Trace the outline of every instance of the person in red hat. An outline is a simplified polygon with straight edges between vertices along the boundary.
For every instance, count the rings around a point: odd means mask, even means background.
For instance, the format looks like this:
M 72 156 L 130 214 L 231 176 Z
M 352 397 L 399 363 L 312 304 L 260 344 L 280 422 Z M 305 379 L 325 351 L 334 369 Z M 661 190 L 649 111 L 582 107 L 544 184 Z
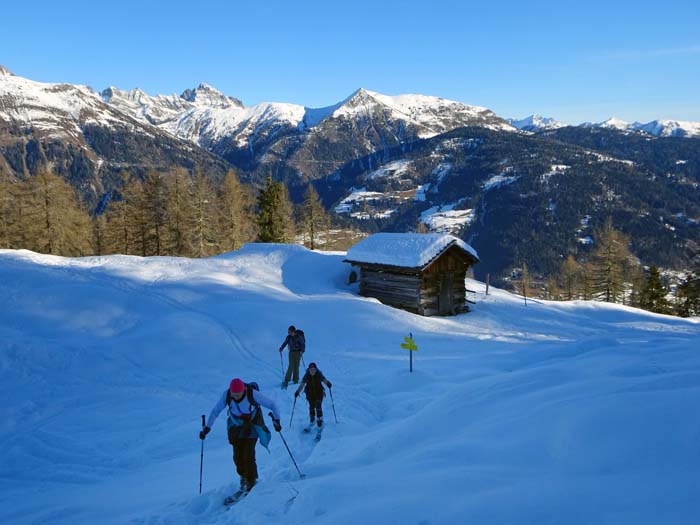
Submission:
M 261 406 L 269 409 L 274 428 L 277 432 L 281 432 L 280 413 L 275 402 L 260 392 L 257 383 L 245 383 L 239 378 L 235 378 L 213 408 L 206 424 L 199 434 L 200 439 L 205 439 L 216 419 L 222 410 L 226 407 L 228 412 L 227 425 L 229 442 L 233 448 L 233 458 L 240 480 L 240 492 L 249 492 L 256 483 L 258 476 L 255 454 L 256 444 L 259 438 L 262 445 L 267 448 L 271 438 L 271 434 L 264 422 Z

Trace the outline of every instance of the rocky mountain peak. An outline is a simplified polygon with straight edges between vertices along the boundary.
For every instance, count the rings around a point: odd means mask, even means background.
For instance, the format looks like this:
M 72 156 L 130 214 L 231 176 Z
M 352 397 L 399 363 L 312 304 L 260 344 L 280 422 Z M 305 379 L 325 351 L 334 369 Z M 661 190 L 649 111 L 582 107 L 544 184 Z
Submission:
M 364 88 L 360 88 L 355 91 L 347 98 L 339 104 L 340 106 L 347 105 L 351 107 L 355 107 L 368 104 L 369 103 L 375 103 L 378 101 L 373 97 L 374 93 L 369 91 Z
M 0 76 L 14 76 L 14 74 L 8 69 L 2 65 L 0 65 Z
M 565 125 L 549 117 L 544 117 L 540 115 L 534 114 L 522 119 L 508 119 L 508 122 L 515 127 L 524 131 L 536 131 L 559 128 Z
M 200 83 L 198 87 L 193 89 L 187 89 L 181 94 L 181 98 L 198 105 L 219 108 L 227 108 L 233 106 L 243 107 L 243 103 L 239 100 L 233 97 L 228 97 L 211 85 L 204 83 Z
M 148 99 L 149 95 L 139 88 L 135 88 L 129 91 L 122 90 L 112 86 L 111 86 L 101 91 L 100 96 L 104 102 L 109 103 L 116 99 L 125 99 L 138 104 L 143 99 Z

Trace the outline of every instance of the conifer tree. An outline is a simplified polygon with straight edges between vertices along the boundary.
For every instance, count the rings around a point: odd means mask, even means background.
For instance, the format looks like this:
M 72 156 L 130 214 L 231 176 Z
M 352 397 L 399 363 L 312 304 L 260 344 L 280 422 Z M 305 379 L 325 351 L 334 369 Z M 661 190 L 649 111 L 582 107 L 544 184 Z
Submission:
M 678 287 L 678 295 L 679 301 L 678 314 L 684 317 L 696 316 L 700 316 L 700 260 L 695 265 L 693 270 L 688 274 Z
M 0 171 L 0 248 L 7 249 L 12 247 L 11 238 L 11 226 L 13 219 L 12 213 L 13 209 L 12 203 L 13 199 L 11 193 L 11 183 L 8 176 L 3 173 L 5 172 Z
M 162 255 L 166 253 L 166 248 L 167 244 L 166 239 L 167 209 L 167 189 L 163 177 L 157 173 L 153 172 L 149 172 L 146 177 L 143 184 L 143 195 L 144 217 L 146 223 L 145 240 L 148 255 Z
M 562 265 L 560 273 L 560 280 L 562 288 L 562 292 L 564 300 L 573 300 L 577 298 L 579 294 L 579 289 L 581 277 L 581 267 L 576 261 L 573 255 L 569 255 Z
M 556 278 L 550 276 L 547 280 L 545 289 L 546 293 L 546 298 L 549 300 L 559 300 L 561 297 L 561 292 L 558 285 Z
M 641 292 L 640 301 L 640 307 L 653 312 L 660 313 L 670 313 L 670 305 L 666 297 L 668 292 L 661 281 L 660 272 L 656 266 L 651 266 L 649 273 L 644 286 Z
M 113 191 L 104 213 L 106 223 L 103 237 L 104 241 L 103 245 L 106 253 L 130 254 L 137 253 L 136 240 L 134 232 L 134 227 L 132 194 L 131 187 L 133 183 L 131 175 L 127 172 L 121 172 L 121 182 L 119 191 Z
M 184 169 L 177 169 L 168 176 L 168 186 L 166 206 L 167 226 L 167 253 L 176 256 L 185 256 L 191 254 L 190 235 L 191 219 L 193 215 L 191 198 L 192 194 L 190 177 Z
M 112 198 L 108 204 L 104 213 L 105 221 L 105 227 L 103 237 L 103 249 L 105 253 L 129 254 L 132 248 L 132 240 L 128 216 L 129 211 L 127 204 L 121 196 Z
M 107 223 L 105 213 L 95 216 L 92 220 L 93 232 L 94 248 L 93 253 L 98 256 L 109 254 L 106 234 L 107 232 Z
M 30 246 L 37 252 L 68 256 L 82 256 L 91 252 L 91 238 L 92 230 L 89 217 L 78 200 L 73 190 L 69 184 L 46 167 L 40 170 L 28 182 L 31 216 L 36 227 L 31 229 L 32 236 L 29 240 Z
M 592 258 L 592 290 L 595 298 L 608 302 L 620 302 L 623 297 L 625 282 L 624 270 L 627 266 L 630 255 L 628 246 L 629 241 L 622 233 L 614 229 L 610 220 L 608 220 L 598 236 L 597 242 L 598 246 Z
M 255 239 L 255 232 L 252 209 L 253 200 L 250 191 L 242 185 L 233 170 L 229 170 L 221 184 L 219 197 L 218 224 L 221 241 L 221 250 L 226 251 L 237 250 L 244 244 Z
M 519 281 L 518 291 L 526 300 L 533 297 L 532 281 L 529 269 L 526 263 L 523 263 L 521 277 Z
M 593 276 L 594 272 L 593 266 L 589 261 L 579 266 L 580 271 L 579 274 L 579 286 L 578 288 L 580 297 L 585 300 L 592 300 L 594 296 Z
M 626 270 L 627 280 L 630 285 L 629 293 L 625 304 L 636 307 L 640 307 L 642 292 L 647 282 L 642 269 L 638 264 L 630 267 Z
M 328 230 L 330 226 L 330 219 L 327 214 L 318 194 L 312 185 L 309 184 L 305 193 L 302 208 L 302 223 L 303 231 L 307 246 L 312 250 L 316 249 L 318 241 L 319 234 Z
M 288 190 L 283 183 L 273 181 L 271 177 L 268 177 L 265 185 L 261 190 L 258 196 L 257 203 L 258 211 L 257 220 L 260 242 L 291 243 L 294 238 L 294 229 L 293 208 L 288 196 Z
M 126 223 L 132 242 L 131 254 L 138 255 L 144 257 L 149 255 L 148 249 L 149 233 L 149 220 L 146 202 L 143 182 L 135 177 L 129 177 L 122 189 L 123 201 L 125 203 Z
M 215 228 L 216 203 L 214 191 L 207 177 L 202 172 L 197 172 L 190 187 L 190 194 L 191 212 L 189 228 L 192 257 L 206 257 L 216 253 L 218 243 Z

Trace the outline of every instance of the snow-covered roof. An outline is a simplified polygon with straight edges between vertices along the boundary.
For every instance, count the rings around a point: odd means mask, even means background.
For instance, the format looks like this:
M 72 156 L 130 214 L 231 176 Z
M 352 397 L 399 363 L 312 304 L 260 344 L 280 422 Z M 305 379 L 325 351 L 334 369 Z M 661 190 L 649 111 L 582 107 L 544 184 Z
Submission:
M 399 267 L 412 268 L 421 268 L 425 266 L 451 246 L 455 245 L 478 260 L 478 254 L 470 245 L 455 236 L 447 234 L 390 233 L 378 233 L 365 238 L 347 251 L 346 261 L 356 263 L 376 264 Z

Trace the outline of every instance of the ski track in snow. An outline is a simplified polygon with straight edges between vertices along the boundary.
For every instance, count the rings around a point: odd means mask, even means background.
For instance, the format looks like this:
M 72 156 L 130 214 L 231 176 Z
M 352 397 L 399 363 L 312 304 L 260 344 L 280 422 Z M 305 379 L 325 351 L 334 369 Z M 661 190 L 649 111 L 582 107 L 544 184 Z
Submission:
M 320 254 L 296 246 L 248 245 L 238 252 L 201 260 L 115 256 L 67 259 L 19 251 L 0 250 L 0 377 L 5 395 L 0 420 L 0 522 L 85 524 L 314 523 L 543 523 L 689 523 L 700 513 L 699 458 L 700 423 L 696 417 L 700 391 L 699 323 L 602 303 L 529 301 L 498 290 L 485 297 L 482 283 L 468 282 L 479 298 L 471 313 L 450 318 L 423 318 L 359 296 L 345 281 L 349 272 L 343 254 Z M 281 406 L 284 435 L 306 479 L 301 481 L 280 439 L 274 432 L 269 454 L 257 446 L 260 482 L 248 497 L 227 510 L 221 502 L 238 487 L 222 415 L 205 442 L 203 494 L 197 495 L 200 453 L 200 414 L 207 413 L 233 376 L 255 381 Z M 308 341 L 306 364 L 314 360 L 332 382 L 338 424 L 328 395 L 323 404 L 326 425 L 321 442 L 300 431 L 309 419 L 304 395 L 298 398 L 292 428 L 288 427 L 294 389 L 279 390 L 282 369 L 277 351 L 291 322 L 304 330 Z M 398 346 L 411 331 L 418 345 L 412 374 L 408 373 L 408 355 Z

